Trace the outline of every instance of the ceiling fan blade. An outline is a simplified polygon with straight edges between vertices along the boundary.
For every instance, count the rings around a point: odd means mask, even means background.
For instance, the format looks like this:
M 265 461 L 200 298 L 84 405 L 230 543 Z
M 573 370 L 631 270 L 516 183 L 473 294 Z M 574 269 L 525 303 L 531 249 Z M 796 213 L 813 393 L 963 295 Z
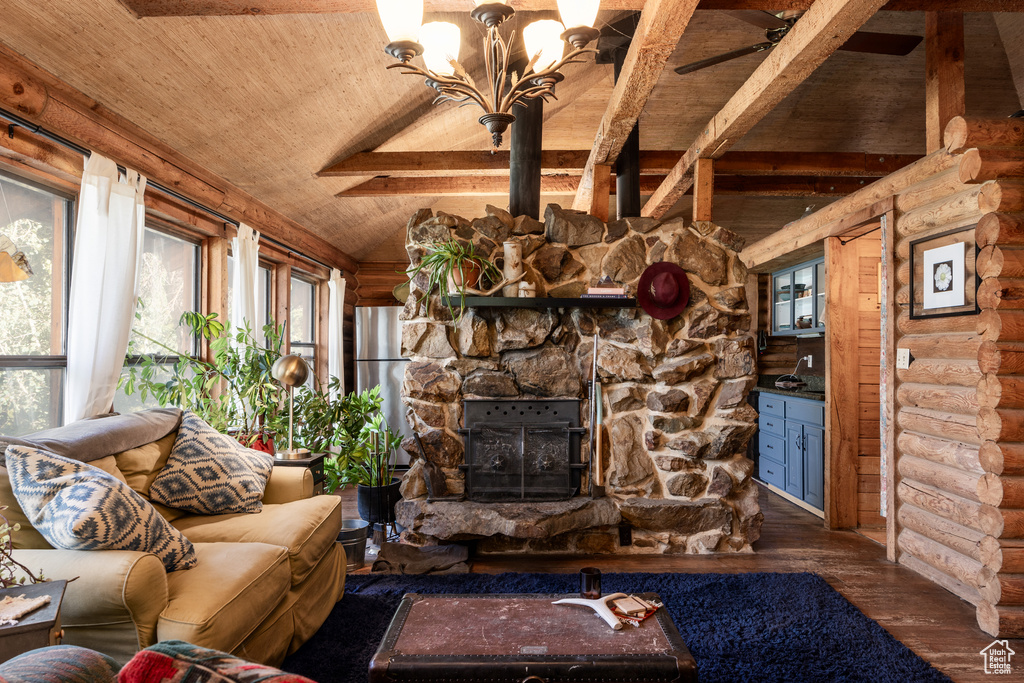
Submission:
M 776 44 L 769 42 L 765 42 L 724 53 L 716 56 L 678 67 L 673 70 L 678 74 L 685 74 L 721 63 L 750 54 L 771 49 Z
M 724 13 L 763 29 L 767 30 L 785 28 L 789 26 L 787 22 L 766 11 L 758 10 L 723 10 Z
M 923 38 L 919 36 L 900 34 L 881 33 L 861 31 L 857 31 L 839 48 L 840 50 L 889 55 L 904 56 L 908 54 L 922 42 Z

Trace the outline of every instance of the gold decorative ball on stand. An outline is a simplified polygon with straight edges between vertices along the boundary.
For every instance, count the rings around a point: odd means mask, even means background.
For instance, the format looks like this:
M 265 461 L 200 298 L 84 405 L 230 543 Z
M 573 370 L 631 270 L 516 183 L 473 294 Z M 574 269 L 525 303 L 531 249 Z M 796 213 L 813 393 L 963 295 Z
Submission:
M 278 459 L 301 459 L 307 457 L 310 453 L 308 449 L 293 449 L 293 425 L 294 411 L 293 398 L 294 388 L 303 384 L 309 376 L 309 368 L 304 359 L 297 355 L 292 354 L 279 358 L 272 367 L 271 375 L 284 386 L 288 388 L 289 398 L 289 434 L 288 449 L 284 451 L 278 450 L 275 455 Z

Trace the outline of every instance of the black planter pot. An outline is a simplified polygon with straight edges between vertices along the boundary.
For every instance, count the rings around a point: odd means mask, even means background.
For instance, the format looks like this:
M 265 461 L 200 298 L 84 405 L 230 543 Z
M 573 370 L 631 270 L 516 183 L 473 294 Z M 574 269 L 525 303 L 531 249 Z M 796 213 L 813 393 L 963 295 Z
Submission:
M 395 520 L 395 504 L 402 498 L 399 490 L 401 481 L 399 478 L 393 478 L 391 484 L 380 488 L 371 486 L 357 485 L 357 506 L 360 517 L 371 524 L 381 523 L 379 511 L 383 509 L 385 517 L 384 522 L 392 524 Z

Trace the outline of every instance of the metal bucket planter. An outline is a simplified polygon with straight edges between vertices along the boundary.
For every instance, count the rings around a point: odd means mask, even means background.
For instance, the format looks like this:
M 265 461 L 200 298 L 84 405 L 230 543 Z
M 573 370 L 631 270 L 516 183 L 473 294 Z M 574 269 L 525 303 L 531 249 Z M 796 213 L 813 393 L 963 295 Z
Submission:
M 365 554 L 367 539 L 367 531 L 369 523 L 360 519 L 344 519 L 342 523 L 342 527 L 338 535 L 338 540 L 343 546 L 346 556 L 346 568 L 349 572 L 362 568 L 365 563 Z

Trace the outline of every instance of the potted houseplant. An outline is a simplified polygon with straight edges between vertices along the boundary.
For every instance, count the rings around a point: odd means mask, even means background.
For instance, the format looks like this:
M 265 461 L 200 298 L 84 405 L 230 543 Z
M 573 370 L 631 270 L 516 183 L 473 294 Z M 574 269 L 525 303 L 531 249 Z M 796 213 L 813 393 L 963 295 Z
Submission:
M 367 437 L 362 459 L 351 461 L 358 473 L 357 494 L 357 505 L 361 518 L 372 524 L 389 524 L 395 521 L 395 505 L 401 497 L 399 489 L 401 480 L 394 476 L 397 452 L 402 438 L 389 427 L 383 415 L 378 413 L 372 417 L 364 432 Z
M 419 301 L 425 300 L 436 286 L 440 294 L 447 295 L 444 300 L 453 319 L 458 320 L 464 311 L 464 299 L 467 289 L 475 287 L 482 276 L 494 283 L 501 281 L 502 275 L 499 269 L 487 258 L 477 253 L 473 242 L 463 242 L 450 239 L 445 241 L 433 241 L 426 248 L 426 252 L 417 264 L 406 271 L 409 284 L 422 272 L 426 273 L 427 283 Z M 459 297 L 459 305 L 457 309 L 453 304 L 454 295 Z
M 133 334 L 179 358 L 171 368 L 169 378 L 161 377 L 167 366 L 157 354 L 142 355 L 140 362 L 129 366 L 127 374 L 121 378 L 121 385 L 127 396 L 139 391 L 144 401 L 151 394 L 160 406 L 174 405 L 192 411 L 218 431 L 235 435 L 245 446 L 273 453 L 273 434 L 287 418 L 281 409 L 282 387 L 272 378 L 271 369 L 281 354 L 283 328 L 271 322 L 263 328 L 267 343 L 259 344 L 249 326 L 228 335 L 215 312 L 207 315 L 186 311 L 180 320 L 192 336 L 208 340 L 211 353 L 209 360 L 179 354 L 177 350 L 136 330 Z

